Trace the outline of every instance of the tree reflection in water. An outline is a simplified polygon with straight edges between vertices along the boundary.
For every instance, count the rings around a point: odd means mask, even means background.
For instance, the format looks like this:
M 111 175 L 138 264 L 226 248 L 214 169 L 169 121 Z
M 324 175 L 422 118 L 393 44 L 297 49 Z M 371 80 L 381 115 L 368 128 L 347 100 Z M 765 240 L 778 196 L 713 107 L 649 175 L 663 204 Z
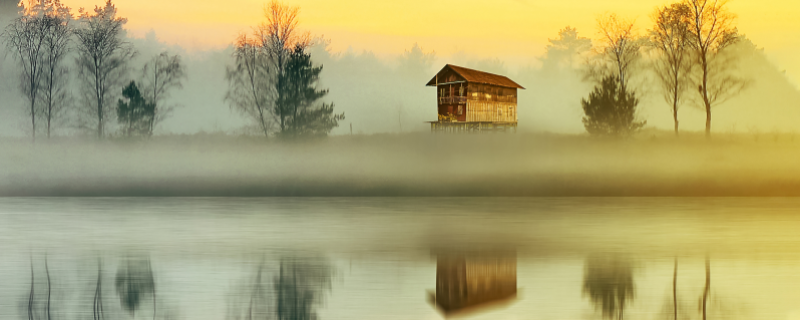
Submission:
M 612 319 L 616 318 L 622 320 L 625 307 L 628 302 L 634 299 L 635 295 L 635 285 L 633 275 L 633 265 L 632 261 L 619 255 L 593 255 L 586 259 L 583 287 L 583 294 L 588 296 L 596 308 L 600 309 L 604 318 Z
M 323 302 L 327 291 L 331 290 L 331 286 L 334 270 L 330 263 L 325 259 L 317 257 L 301 257 L 293 256 L 281 258 L 273 275 L 270 280 L 267 262 L 262 262 L 257 269 L 253 278 L 236 289 L 230 297 L 234 298 L 229 302 L 228 319 L 235 320 L 269 319 L 288 320 L 306 320 L 317 319 L 316 310 Z
M 153 305 L 153 319 L 155 319 L 156 313 L 156 293 L 155 282 L 150 261 L 148 258 L 132 258 L 130 257 L 124 260 L 120 265 L 116 275 L 115 282 L 116 291 L 119 296 L 122 309 L 128 312 L 133 316 L 144 298 L 151 298 Z

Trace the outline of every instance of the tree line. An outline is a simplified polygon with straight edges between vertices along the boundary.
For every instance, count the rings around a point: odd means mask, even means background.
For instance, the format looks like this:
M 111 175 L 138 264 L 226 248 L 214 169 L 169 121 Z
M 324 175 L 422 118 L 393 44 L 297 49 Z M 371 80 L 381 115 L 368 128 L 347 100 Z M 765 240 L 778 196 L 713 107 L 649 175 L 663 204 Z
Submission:
M 229 86 L 225 98 L 230 107 L 251 119 L 265 137 L 275 134 L 280 137 L 310 137 L 326 135 L 344 119 L 344 113 L 338 114 L 334 113 L 334 104 L 316 103 L 327 94 L 329 90 L 316 88 L 323 66 L 315 66 L 307 50 L 321 39 L 313 39 L 309 33 L 299 31 L 298 26 L 299 7 L 292 7 L 274 0 L 264 8 L 266 21 L 254 29 L 252 34 L 243 33 L 238 36 L 234 45 L 234 66 L 227 68 L 226 76 Z
M 84 293 L 80 294 L 81 288 L 70 288 L 68 277 L 63 276 L 64 265 L 50 271 L 47 254 L 43 258 L 30 257 L 30 268 L 29 289 L 24 292 L 25 298 L 18 318 L 33 320 L 72 319 L 76 313 L 88 318 L 89 299 L 91 299 L 91 319 L 179 319 L 173 303 L 157 295 L 160 284 L 148 255 L 132 254 L 124 257 L 116 262 L 116 273 L 112 273 L 103 257 L 97 257 L 96 271 L 84 266 L 80 271 L 86 271 Z M 287 320 L 319 318 L 317 312 L 332 288 L 332 281 L 335 275 L 335 268 L 327 258 L 316 256 L 284 255 L 273 261 L 262 259 L 257 268 L 249 273 L 244 281 L 233 286 L 228 294 L 228 304 L 225 319 L 272 319 Z M 108 302 L 114 298 L 119 300 L 118 306 Z M 111 295 L 102 289 L 115 289 Z M 103 283 L 112 279 L 112 284 Z
M 581 100 L 584 113 L 583 122 L 586 129 L 592 135 L 622 136 L 631 134 L 644 126 L 646 122 L 635 119 L 638 104 L 637 89 L 631 85 L 630 78 L 648 68 L 654 72 L 666 102 L 671 106 L 675 136 L 679 134 L 678 109 L 688 101 L 693 101 L 705 111 L 705 134 L 710 137 L 712 120 L 712 108 L 736 95 L 748 85 L 748 80 L 734 74 L 736 67 L 735 56 L 728 54 L 728 49 L 742 39 L 735 25 L 735 15 L 727 11 L 726 0 L 684 0 L 655 9 L 652 15 L 652 25 L 645 36 L 637 34 L 632 21 L 610 14 L 598 19 L 598 29 L 603 42 L 597 50 L 597 59 L 588 64 L 587 78 L 595 80 L 597 84 L 589 97 Z M 644 62 L 643 56 L 650 58 Z
M 102 6 L 97 6 L 92 10 L 79 9 L 77 15 L 73 15 L 72 10 L 58 0 L 30 0 L 21 2 L 19 15 L 3 30 L 2 39 L 7 49 L 11 52 L 19 67 L 20 90 L 26 101 L 26 113 L 30 120 L 31 136 L 35 141 L 37 133 L 43 133 L 50 138 L 56 125 L 92 131 L 99 139 L 108 136 L 110 123 L 117 119 L 123 129 L 119 132 L 125 136 L 151 136 L 157 124 L 170 114 L 172 108 L 165 104 L 171 90 L 182 87 L 182 82 L 186 77 L 186 69 L 179 56 L 164 52 L 153 57 L 141 68 L 138 76 L 132 74 L 131 59 L 137 55 L 136 49 L 126 40 L 123 26 L 128 20 L 118 16 L 116 6 L 109 0 Z
M 633 301 L 636 295 L 636 289 L 634 273 L 635 263 L 629 258 L 619 254 L 593 254 L 586 259 L 584 270 L 583 292 L 601 313 L 604 319 L 615 320 L 622 320 L 627 305 Z M 678 258 L 675 257 L 672 277 L 671 300 L 668 305 L 672 314 L 670 318 L 677 320 L 680 314 L 683 319 L 692 312 L 691 308 L 682 307 L 679 312 L 678 289 L 677 285 L 678 271 Z M 711 275 L 710 258 L 705 256 L 705 279 L 702 293 L 699 298 L 697 311 L 703 320 L 707 319 L 711 285 Z
M 90 133 L 98 138 L 116 135 L 127 137 L 150 137 L 160 123 L 172 114 L 174 107 L 167 101 L 174 90 L 182 88 L 187 76 L 186 67 L 179 55 L 165 51 L 151 57 L 139 68 L 134 68 L 131 61 L 140 54 L 127 39 L 124 27 L 128 19 L 119 16 L 115 5 L 109 0 L 91 10 L 79 9 L 76 14 L 59 0 L 27 0 L 20 3 L 18 16 L 3 31 L 0 38 L 17 63 L 20 92 L 25 99 L 25 113 L 29 120 L 31 139 L 43 134 L 49 139 L 58 126 Z M 318 103 L 329 91 L 316 88 L 323 66 L 314 64 L 307 50 L 318 40 L 297 30 L 299 8 L 273 1 L 265 7 L 267 21 L 257 28 L 253 35 L 241 34 L 234 43 L 233 66 L 228 68 L 226 76 L 229 85 L 225 100 L 230 107 L 256 122 L 264 136 L 306 137 L 327 135 L 344 118 L 344 114 L 334 114 L 334 103 Z
M 27 103 L 24 107 L 30 123 L 32 139 L 41 134 L 51 136 L 54 127 L 61 126 L 91 132 L 100 138 L 115 134 L 126 136 L 151 136 L 158 124 L 168 117 L 174 109 L 166 103 L 172 91 L 181 87 L 188 74 L 180 56 L 165 52 L 153 56 L 142 68 L 132 68 L 131 59 L 137 56 L 137 50 L 127 41 L 123 27 L 128 20 L 117 15 L 117 10 L 110 0 L 92 10 L 79 9 L 77 16 L 58 0 L 25 0 L 19 15 L 2 33 L 2 40 L 19 64 L 19 89 Z M 591 40 L 577 36 L 577 30 L 568 27 L 559 33 L 559 39 L 550 39 L 542 70 L 562 63 L 571 68 L 577 64 L 584 68 L 584 76 L 596 87 L 582 102 L 584 128 L 592 135 L 627 136 L 643 127 L 646 122 L 637 118 L 636 110 L 643 92 L 635 79 L 648 72 L 655 74 L 665 100 L 671 107 L 675 133 L 679 132 L 678 109 L 689 103 L 701 106 L 706 114 L 705 134 L 710 135 L 713 108 L 747 87 L 748 81 L 735 75 L 735 58 L 726 50 L 742 39 L 735 26 L 735 16 L 727 10 L 725 0 L 683 0 L 660 8 L 652 14 L 652 25 L 644 35 L 637 32 L 632 21 L 610 14 L 598 19 L 598 33 L 601 37 L 600 45 L 593 47 Z M 318 87 L 323 66 L 311 58 L 312 49 L 325 41 L 300 30 L 298 24 L 299 9 L 273 0 L 263 8 L 266 20 L 250 32 L 239 34 L 233 45 L 232 65 L 226 69 L 227 90 L 224 101 L 232 109 L 250 120 L 259 133 L 267 137 L 298 137 L 326 135 L 344 119 L 344 113 L 334 113 L 334 104 L 321 102 L 330 91 Z M 432 58 L 416 46 L 403 57 L 423 61 L 428 68 Z M 594 54 L 582 64 L 575 56 L 593 49 Z M 397 103 L 398 124 L 402 127 L 403 104 Z M 416 71 L 403 67 L 402 72 Z M 114 123 L 117 130 L 108 130 Z M 415 52 L 423 57 L 411 57 Z

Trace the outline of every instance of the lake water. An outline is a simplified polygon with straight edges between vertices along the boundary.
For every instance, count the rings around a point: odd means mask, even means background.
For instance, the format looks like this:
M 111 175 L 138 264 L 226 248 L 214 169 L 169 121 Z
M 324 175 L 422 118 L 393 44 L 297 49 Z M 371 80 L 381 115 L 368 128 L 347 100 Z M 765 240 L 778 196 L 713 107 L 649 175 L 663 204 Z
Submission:
M 145 270 L 156 287 L 156 319 L 249 319 L 301 319 L 303 314 L 316 314 L 319 319 L 443 319 L 446 315 L 432 304 L 429 297 L 437 288 L 437 263 L 443 255 L 512 254 L 516 259 L 517 297 L 503 303 L 454 315 L 468 319 L 602 319 L 603 313 L 587 284 L 595 271 L 616 277 L 597 287 L 613 290 L 621 278 L 629 288 L 622 311 L 625 319 L 673 319 L 673 278 L 677 261 L 676 287 L 679 319 L 701 319 L 702 300 L 706 284 L 706 260 L 710 271 L 707 319 L 800 319 L 800 199 L 784 198 L 1 198 L 0 203 L 0 319 L 28 319 L 28 309 L 36 319 L 44 319 L 48 291 L 51 319 L 93 319 L 96 302 L 101 302 L 105 319 L 153 319 L 153 299 L 136 276 L 126 278 L 126 270 Z M 287 297 L 301 297 L 309 310 L 276 318 L 278 301 Z M 137 296 L 121 289 L 121 275 L 143 293 Z

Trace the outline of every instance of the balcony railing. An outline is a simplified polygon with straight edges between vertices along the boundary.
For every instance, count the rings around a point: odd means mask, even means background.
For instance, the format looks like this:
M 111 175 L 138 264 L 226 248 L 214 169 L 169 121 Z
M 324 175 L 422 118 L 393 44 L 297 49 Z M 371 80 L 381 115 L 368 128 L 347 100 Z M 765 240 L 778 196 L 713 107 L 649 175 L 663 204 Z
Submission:
M 442 104 L 466 104 L 467 98 L 468 97 L 460 96 L 453 96 L 449 97 L 439 97 L 439 103 Z
M 491 95 L 487 97 L 484 93 L 483 95 L 473 96 L 459 96 L 443 97 L 439 97 L 439 104 L 466 104 L 467 100 L 475 101 L 498 102 L 507 102 L 516 103 L 518 99 L 514 96 L 499 96 Z

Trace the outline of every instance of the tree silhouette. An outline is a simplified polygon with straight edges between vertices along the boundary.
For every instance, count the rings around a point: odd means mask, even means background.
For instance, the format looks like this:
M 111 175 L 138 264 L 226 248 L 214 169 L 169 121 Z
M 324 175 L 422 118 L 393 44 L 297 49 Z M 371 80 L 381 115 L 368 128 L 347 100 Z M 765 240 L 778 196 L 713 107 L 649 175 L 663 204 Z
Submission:
M 96 133 L 99 139 L 104 136 L 106 124 L 115 94 L 112 89 L 121 84 L 123 77 L 127 70 L 127 63 L 135 54 L 133 47 L 123 39 L 123 26 L 128 20 L 124 18 L 116 16 L 117 10 L 110 0 L 107 1 L 104 7 L 96 6 L 93 13 L 80 9 L 80 21 L 81 27 L 75 30 L 78 54 L 77 63 L 81 77 L 84 83 L 85 94 L 84 98 L 89 104 L 88 114 L 96 123 Z
M 155 104 L 146 100 L 141 94 L 134 81 L 131 81 L 130 84 L 123 89 L 122 94 L 126 100 L 121 99 L 118 101 L 117 116 L 119 123 L 124 126 L 123 133 L 129 137 L 136 135 L 149 135 L 152 123 L 155 116 Z
M 658 55 L 654 61 L 655 70 L 661 85 L 664 90 L 664 98 L 672 107 L 675 135 L 679 135 L 678 107 L 684 92 L 689 84 L 688 74 L 691 70 L 689 46 L 690 42 L 689 22 L 690 8 L 683 3 L 674 3 L 674 4 L 657 9 L 653 15 L 655 26 L 649 31 L 650 37 L 649 44 L 658 51 Z
M 288 122 L 291 115 L 289 109 L 277 106 L 277 101 L 287 99 L 282 97 L 283 91 L 278 89 L 278 79 L 285 76 L 286 66 L 294 49 L 299 46 L 304 49 L 308 48 L 312 43 L 309 32 L 298 31 L 298 19 L 299 7 L 290 7 L 278 1 L 274 0 L 264 8 L 266 21 L 256 28 L 252 39 L 245 34 L 241 34 L 236 42 L 234 50 L 235 66 L 227 68 L 226 77 L 230 85 L 225 99 L 232 107 L 255 121 L 267 137 L 276 123 L 280 132 L 286 131 Z
M 689 18 L 690 46 L 694 52 L 695 63 L 698 67 L 698 92 L 701 98 L 706 114 L 705 132 L 707 137 L 710 137 L 711 123 L 711 108 L 715 103 L 719 103 L 739 93 L 748 84 L 745 80 L 731 75 L 730 71 L 735 69 L 735 65 L 722 54 L 724 50 L 737 42 L 740 38 L 737 28 L 734 26 L 735 16 L 726 9 L 727 0 L 684 0 L 683 4 L 689 8 Z
M 323 301 L 325 291 L 331 288 L 332 269 L 324 260 L 296 258 L 281 258 L 278 274 L 273 279 L 275 294 L 275 312 L 277 320 L 307 320 L 316 319 L 315 307 Z
M 546 51 L 542 61 L 542 68 L 547 71 L 553 71 L 564 67 L 572 69 L 577 61 L 576 60 L 581 54 L 590 50 L 592 46 L 592 41 L 588 38 L 578 36 L 577 29 L 568 26 L 563 29 L 559 30 L 558 38 L 554 39 L 548 39 L 549 44 L 546 47 Z
M 634 27 L 634 22 L 620 18 L 615 14 L 610 14 L 598 19 L 598 29 L 604 43 L 601 50 L 603 54 L 610 63 L 613 70 L 611 73 L 616 75 L 620 88 L 627 92 L 631 68 L 640 55 L 641 40 L 636 34 Z
M 410 50 L 406 50 L 399 58 L 400 72 L 413 77 L 428 76 L 436 56 L 434 51 L 426 52 L 415 42 Z
M 645 125 L 646 121 L 635 121 L 638 100 L 633 92 L 628 92 L 619 86 L 619 82 L 616 76 L 606 76 L 588 97 L 588 99 L 582 99 L 581 102 L 585 116 L 583 118 L 583 124 L 586 129 L 591 135 L 606 136 L 625 136 L 631 134 Z
M 311 45 L 310 33 L 306 32 L 299 32 L 297 28 L 299 22 L 297 17 L 299 13 L 299 7 L 291 7 L 274 0 L 264 9 L 267 21 L 258 28 L 258 34 L 261 40 L 261 45 L 268 57 L 274 72 L 273 76 L 277 79 L 274 83 L 273 100 L 276 105 L 273 112 L 282 133 L 287 130 L 287 123 L 291 110 L 277 105 L 280 101 L 287 99 L 281 95 L 286 92 L 280 89 L 280 79 L 285 76 L 292 51 L 297 47 L 304 49 Z
M 142 300 L 149 295 L 152 299 L 154 304 L 153 315 L 155 320 L 155 283 L 151 266 L 149 259 L 134 259 L 128 258 L 119 268 L 117 273 L 115 282 L 116 290 L 120 298 L 120 302 L 123 309 L 134 315 Z
M 278 99 L 276 103 L 276 113 L 285 114 L 289 120 L 281 134 L 285 136 L 304 137 L 326 135 L 334 128 L 338 126 L 338 121 L 345 119 L 343 114 L 333 114 L 334 105 L 324 103 L 320 106 L 315 105 L 316 101 L 328 94 L 328 90 L 317 90 L 316 85 L 323 66 L 314 67 L 309 54 L 305 52 L 303 46 L 297 45 L 289 57 L 286 65 L 285 72 L 278 77 Z
M 152 136 L 155 125 L 164 120 L 171 112 L 174 108 L 165 106 L 164 102 L 169 96 L 170 91 L 174 89 L 179 89 L 183 87 L 182 82 L 187 76 L 185 64 L 183 64 L 179 55 L 170 55 L 165 51 L 155 56 L 145 64 L 142 70 L 142 78 L 141 85 L 143 94 L 153 105 L 154 110 L 147 127 L 147 135 Z
M 588 258 L 585 265 L 583 288 L 584 295 L 588 295 L 590 299 L 601 312 L 604 318 L 622 320 L 626 303 L 635 297 L 635 286 L 633 276 L 633 267 L 631 261 L 621 257 L 613 255 L 602 256 L 596 255 Z
M 69 9 L 58 0 L 49 1 L 42 1 L 45 12 L 44 18 L 46 29 L 44 43 L 46 50 L 44 56 L 44 71 L 42 87 L 43 93 L 43 99 L 42 116 L 45 121 L 47 138 L 51 136 L 53 122 L 62 117 L 69 94 L 67 86 L 68 74 L 68 69 L 64 64 L 64 60 L 69 53 L 73 31 L 69 23 L 73 19 Z
M 20 88 L 28 102 L 27 111 L 31 121 L 32 137 L 35 141 L 36 133 L 36 120 L 40 113 L 36 107 L 41 89 L 45 70 L 44 66 L 46 53 L 46 43 L 48 24 L 44 17 L 45 13 L 43 5 L 39 2 L 30 3 L 26 7 L 23 2 L 20 16 L 12 21 L 5 29 L 3 39 L 7 48 L 11 51 L 22 70 L 20 74 Z
M 268 56 L 261 46 L 259 42 L 243 33 L 237 39 L 234 50 L 234 67 L 227 67 L 226 76 L 229 86 L 225 98 L 232 108 L 254 120 L 258 125 L 262 132 L 267 137 L 272 130 L 273 122 L 271 111 L 274 87 L 273 75 L 270 71 Z

